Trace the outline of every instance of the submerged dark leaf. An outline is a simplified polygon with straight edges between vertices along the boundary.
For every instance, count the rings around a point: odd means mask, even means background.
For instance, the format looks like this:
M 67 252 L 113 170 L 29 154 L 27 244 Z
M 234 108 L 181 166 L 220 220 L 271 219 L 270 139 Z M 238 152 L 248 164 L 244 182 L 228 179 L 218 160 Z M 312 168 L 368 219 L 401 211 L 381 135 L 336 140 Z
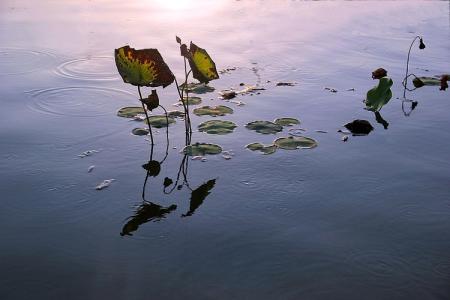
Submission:
M 132 232 L 136 231 L 139 227 L 141 225 L 150 221 L 158 221 L 166 217 L 166 215 L 175 210 L 176 210 L 177 206 L 176 205 L 172 205 L 168 207 L 163 207 L 159 205 L 149 202 L 151 203 L 145 203 L 139 206 L 134 216 L 130 217 L 128 222 L 124 225 L 120 234 L 121 236 L 128 235 L 132 236 Z
M 367 135 L 374 129 L 372 125 L 367 120 L 363 120 L 357 119 L 353 121 L 344 125 L 344 127 L 348 129 L 353 135 Z
M 173 180 L 171 178 L 165 177 L 163 184 L 165 188 L 169 186 L 173 183 Z
M 196 210 L 203 202 L 210 193 L 214 186 L 216 181 L 216 179 L 212 179 L 201 185 L 196 189 L 192 191 L 190 200 L 190 204 L 189 211 L 185 214 L 182 215 L 182 217 L 192 216 Z

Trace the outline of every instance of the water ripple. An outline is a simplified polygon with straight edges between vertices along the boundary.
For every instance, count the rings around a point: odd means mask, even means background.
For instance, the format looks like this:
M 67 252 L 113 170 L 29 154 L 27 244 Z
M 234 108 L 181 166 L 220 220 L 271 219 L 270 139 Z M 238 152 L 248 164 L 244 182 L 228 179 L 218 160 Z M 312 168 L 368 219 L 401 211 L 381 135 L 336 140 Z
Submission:
M 114 59 L 112 56 L 89 56 L 91 57 L 80 58 L 69 60 L 64 62 L 58 66 L 55 70 L 55 74 L 64 77 L 72 79 L 81 80 L 104 81 L 108 81 L 115 80 L 119 79 L 116 69 Z
M 41 50 L 34 50 L 18 48 L 0 48 L 0 75 L 14 75 L 30 73 L 40 70 L 48 69 L 50 67 L 56 62 L 57 56 L 49 51 Z
M 117 108 L 110 104 L 115 100 L 126 99 L 133 99 L 130 97 L 135 97 L 132 93 L 119 89 L 88 86 L 75 86 L 73 87 L 49 88 L 29 91 L 27 93 L 31 95 L 32 100 L 28 106 L 33 110 L 39 112 L 53 115 L 87 117 L 92 117 L 111 114 Z

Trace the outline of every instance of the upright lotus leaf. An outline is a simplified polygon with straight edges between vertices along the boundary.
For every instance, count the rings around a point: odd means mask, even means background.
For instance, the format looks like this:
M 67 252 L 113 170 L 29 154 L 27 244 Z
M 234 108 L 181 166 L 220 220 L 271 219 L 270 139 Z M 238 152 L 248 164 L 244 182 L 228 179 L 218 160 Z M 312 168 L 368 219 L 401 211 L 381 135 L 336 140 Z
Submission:
M 156 87 L 160 86 L 165 87 L 171 84 L 175 78 L 173 74 L 165 62 L 157 49 L 142 49 L 138 50 L 131 48 L 128 45 L 115 50 L 115 61 L 120 75 L 125 83 L 129 83 L 136 86 L 145 86 Z
M 305 149 L 309 149 L 313 148 L 317 146 L 317 142 L 314 139 L 306 137 L 300 136 L 291 136 L 289 137 L 284 137 L 276 139 L 274 142 L 275 145 L 282 149 L 288 150 Z
M 219 76 L 214 62 L 209 55 L 206 50 L 199 47 L 191 42 L 189 52 L 188 59 L 194 78 L 198 80 L 202 83 L 207 83 L 212 80 L 220 78 Z
M 151 111 L 159 106 L 159 98 L 157 94 L 156 90 L 152 90 L 152 93 L 146 98 L 142 99 L 142 102 L 146 105 L 147 109 Z
M 365 103 L 367 108 L 372 111 L 378 111 L 386 104 L 387 104 L 392 97 L 392 92 L 390 88 L 393 84 L 392 78 L 387 77 L 383 77 L 379 79 L 379 84 L 375 87 L 368 91 L 367 94 Z

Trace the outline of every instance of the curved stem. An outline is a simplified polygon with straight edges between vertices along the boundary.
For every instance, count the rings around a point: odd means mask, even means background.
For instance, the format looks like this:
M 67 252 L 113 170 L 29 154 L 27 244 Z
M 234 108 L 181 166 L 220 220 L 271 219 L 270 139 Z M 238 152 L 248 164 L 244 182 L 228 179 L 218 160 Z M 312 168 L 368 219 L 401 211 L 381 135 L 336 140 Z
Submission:
M 412 42 L 409 48 L 407 59 L 406 70 L 404 82 L 404 91 L 403 96 L 405 99 L 406 95 L 406 89 L 408 77 L 409 66 L 410 54 L 412 47 L 416 40 L 421 38 L 420 36 L 416 36 Z
M 138 86 L 138 92 L 139 94 L 142 107 L 143 108 L 145 113 L 148 126 L 151 140 L 151 144 L 153 145 L 154 143 L 152 131 L 151 125 L 150 123 L 148 114 L 144 104 L 143 99 L 140 88 L 140 86 Z

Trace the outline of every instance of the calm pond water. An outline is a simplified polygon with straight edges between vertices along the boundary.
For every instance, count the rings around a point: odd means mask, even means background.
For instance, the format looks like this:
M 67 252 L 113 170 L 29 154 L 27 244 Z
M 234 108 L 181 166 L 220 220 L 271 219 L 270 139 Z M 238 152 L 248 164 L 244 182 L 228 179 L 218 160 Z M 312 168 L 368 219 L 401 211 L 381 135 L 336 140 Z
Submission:
M 450 299 L 450 93 L 433 86 L 407 92 L 406 97 L 418 103 L 412 112 L 412 102 L 402 102 L 406 54 L 415 35 L 422 35 L 427 48 L 420 51 L 415 43 L 411 53 L 410 71 L 419 76 L 431 76 L 450 72 L 449 2 L 310 2 L 288 1 L 165 1 L 161 0 L 109 1 L 2 0 L 0 4 L 0 175 L 1 184 L 0 221 L 2 236 L 0 247 L 0 299 L 428 299 Z M 234 68 L 212 83 L 216 91 L 200 95 L 205 105 L 226 104 L 235 112 L 220 119 L 233 121 L 239 126 L 229 135 L 211 135 L 194 130 L 192 141 L 216 143 L 235 154 L 229 161 L 219 155 L 207 156 L 207 161 L 183 159 L 184 129 L 182 120 L 170 126 L 170 148 L 159 175 L 148 179 L 145 197 L 154 204 L 143 206 L 141 195 L 146 172 L 141 166 L 149 160 L 150 146 L 146 137 L 130 134 L 140 123 L 115 116 L 119 107 L 139 105 L 136 88 L 122 82 L 114 63 L 113 49 L 128 44 L 136 48 L 157 48 L 179 79 L 183 75 L 183 64 L 174 35 L 208 49 L 219 69 Z M 318 141 L 316 149 L 291 151 L 280 150 L 269 156 L 247 150 L 244 145 L 254 142 L 271 143 L 276 137 L 289 136 L 288 128 L 275 135 L 262 135 L 243 127 L 253 120 L 272 120 L 279 117 L 299 118 L 305 135 Z M 381 109 L 382 118 L 389 123 L 386 130 L 364 106 L 365 92 L 377 83 L 370 78 L 372 70 L 383 66 L 394 81 L 392 100 Z M 245 102 L 244 107 L 218 99 L 218 92 L 228 87 L 239 89 L 241 83 L 266 87 L 259 95 L 239 95 L 235 100 Z M 338 129 L 355 119 L 367 119 L 375 128 L 368 136 L 352 136 L 344 143 Z M 180 167 L 185 165 L 187 184 L 167 195 L 162 188 L 165 176 L 175 180 Z M 163 160 L 165 152 L 165 130 L 156 131 L 153 159 Z M 177 99 L 174 85 L 158 91 L 162 103 L 170 109 Z M 140 224 L 160 209 L 157 204 L 166 208 L 165 217 Z M 115 179 L 109 187 L 98 192 L 95 186 L 106 179 Z M 210 117 L 192 117 L 193 128 Z M 295 86 L 275 86 L 278 81 L 297 82 Z M 83 158 L 78 156 L 89 149 L 99 151 Z M 206 183 L 193 197 L 190 191 Z

